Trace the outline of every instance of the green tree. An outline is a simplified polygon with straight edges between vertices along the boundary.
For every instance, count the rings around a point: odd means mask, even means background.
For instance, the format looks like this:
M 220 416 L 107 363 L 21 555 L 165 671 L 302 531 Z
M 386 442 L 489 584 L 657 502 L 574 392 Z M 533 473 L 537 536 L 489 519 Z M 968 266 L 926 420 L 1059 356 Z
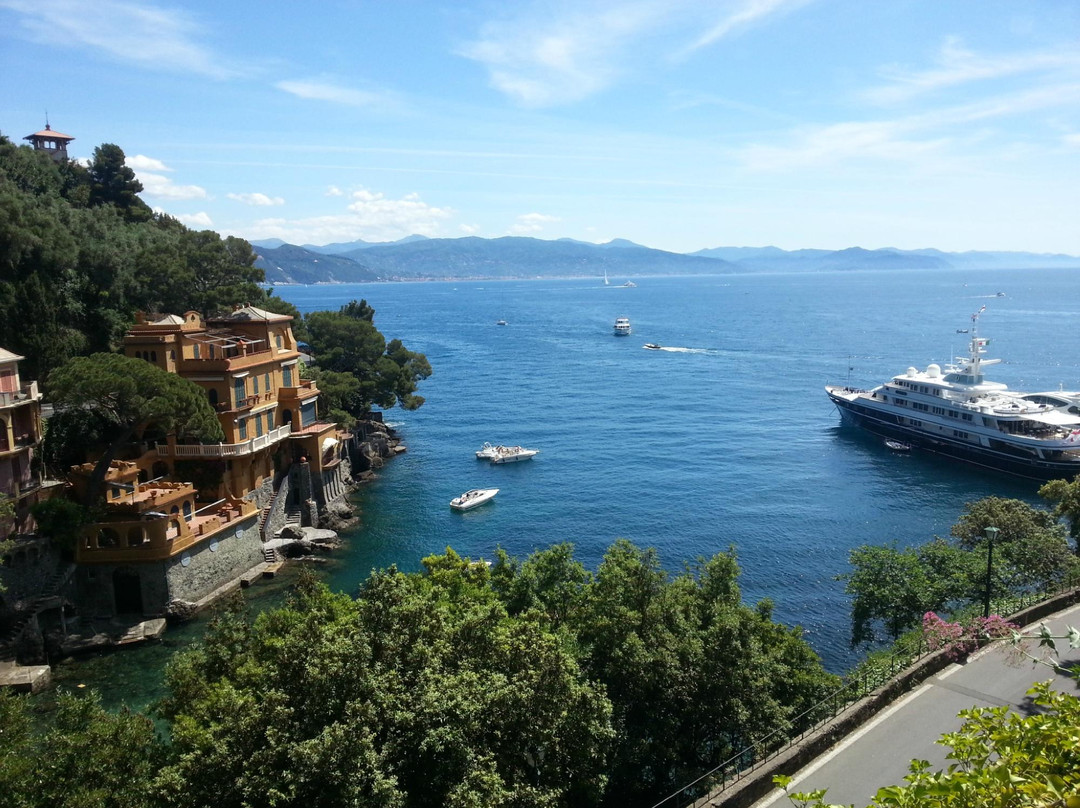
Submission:
M 319 311 L 309 313 L 304 320 L 304 329 L 317 360 L 320 372 L 349 373 L 359 382 L 359 391 L 338 398 L 342 408 L 355 418 L 364 417 L 373 405 L 386 409 L 398 404 L 405 409 L 417 409 L 425 399 L 415 394 L 418 382 L 432 374 L 430 364 L 422 354 L 409 351 L 396 338 L 388 344 L 373 323 L 374 311 L 365 301 L 352 301 L 337 312 Z
M 1080 554 L 1080 534 L 1080 476 L 1070 480 L 1054 480 L 1043 485 L 1039 490 L 1039 496 L 1053 504 L 1053 517 L 1060 519 L 1065 519 L 1068 526 L 1069 535 L 1075 542 L 1076 552 Z
M 0 691 L 0 803 L 11 808 L 155 808 L 160 804 L 156 797 L 155 777 L 166 750 L 147 716 L 127 712 L 113 713 L 104 711 L 96 694 L 77 697 L 69 693 L 61 694 L 53 725 L 42 734 L 32 730 L 26 698 Z
M 250 624 L 237 612 L 218 620 L 201 649 L 179 656 L 167 675 L 172 696 L 162 704 L 162 713 L 172 721 L 173 762 L 162 773 L 171 806 L 275 804 L 305 806 L 383 806 L 592 805 L 605 785 L 606 749 L 611 740 L 610 707 L 599 688 L 586 680 L 563 641 L 533 619 L 509 616 L 490 588 L 487 568 L 449 552 L 425 560 L 425 574 L 406 575 L 393 569 L 370 576 L 356 601 L 306 579 L 288 608 L 263 613 Z
M 137 195 L 142 192 L 143 186 L 136 178 L 133 170 L 125 164 L 126 158 L 122 149 L 114 144 L 103 144 L 95 149 L 89 170 L 90 184 L 89 202 L 93 206 L 109 204 L 114 205 L 131 221 L 146 221 L 150 219 L 152 211 Z
M 107 444 L 93 471 L 87 490 L 87 505 L 96 505 L 109 466 L 120 448 L 152 427 L 165 434 L 174 433 L 181 437 L 192 437 L 211 442 L 221 441 L 224 437 L 220 424 L 202 389 L 193 383 L 144 361 L 115 354 L 98 353 L 88 357 L 78 357 L 52 372 L 47 380 L 46 397 L 58 410 L 77 409 L 95 416 L 108 427 Z

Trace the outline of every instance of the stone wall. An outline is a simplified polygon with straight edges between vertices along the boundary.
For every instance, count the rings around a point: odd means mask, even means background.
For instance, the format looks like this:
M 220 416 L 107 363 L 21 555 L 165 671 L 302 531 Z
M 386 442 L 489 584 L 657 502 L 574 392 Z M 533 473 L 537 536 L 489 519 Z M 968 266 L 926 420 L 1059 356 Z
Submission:
M 193 546 L 176 557 L 171 558 L 166 562 L 165 575 L 170 603 L 176 601 L 197 602 L 221 587 L 236 579 L 263 561 L 261 537 L 259 531 L 259 513 L 229 524 L 229 529 Z

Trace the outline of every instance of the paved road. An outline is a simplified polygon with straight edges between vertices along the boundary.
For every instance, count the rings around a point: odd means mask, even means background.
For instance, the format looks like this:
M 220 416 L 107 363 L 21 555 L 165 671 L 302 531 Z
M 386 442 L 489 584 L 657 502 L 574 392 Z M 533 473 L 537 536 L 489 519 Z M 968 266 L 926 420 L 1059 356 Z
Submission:
M 958 729 L 963 722 L 956 716 L 960 710 L 976 706 L 1007 706 L 1022 713 L 1031 707 L 1026 692 L 1033 683 L 1053 678 L 1057 689 L 1078 691 L 1076 680 L 1055 674 L 1048 667 L 1027 662 L 1010 663 L 1005 650 L 996 645 L 976 653 L 964 664 L 952 665 L 894 704 L 799 772 L 790 788 L 796 792 L 828 787 L 827 802 L 867 806 L 879 787 L 902 783 L 911 759 L 927 759 L 934 770 L 945 769 L 947 748 L 933 742 L 944 733 Z M 1075 606 L 1046 619 L 1056 636 L 1068 625 L 1080 625 L 1080 606 Z M 754 804 L 753 808 L 786 808 L 791 804 L 779 789 Z M 1058 646 L 1064 660 L 1080 661 L 1080 650 L 1069 651 L 1067 642 L 1058 641 Z

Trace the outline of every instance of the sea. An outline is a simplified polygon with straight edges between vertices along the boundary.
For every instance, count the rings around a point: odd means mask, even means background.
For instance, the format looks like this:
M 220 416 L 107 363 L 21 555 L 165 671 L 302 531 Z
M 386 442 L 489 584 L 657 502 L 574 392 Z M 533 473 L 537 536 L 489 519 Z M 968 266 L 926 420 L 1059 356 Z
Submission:
M 313 568 L 336 590 L 353 594 L 373 569 L 418 570 L 423 557 L 450 548 L 472 559 L 492 559 L 498 547 L 519 559 L 555 543 L 571 542 L 579 560 L 592 570 L 619 537 L 656 550 L 664 567 L 675 575 L 697 560 L 733 549 L 740 561 L 742 598 L 749 603 L 771 599 L 776 620 L 799 627 L 830 671 L 848 671 L 863 653 L 850 647 L 849 600 L 838 577 L 849 570 L 849 551 L 863 544 L 916 545 L 949 533 L 967 503 L 990 495 L 1038 502 L 1037 485 L 934 456 L 894 453 L 879 439 L 842 424 L 823 389 L 829 382 L 871 387 L 912 366 L 943 365 L 965 352 L 975 312 L 979 336 L 991 339 L 988 355 L 1003 360 L 986 375 L 1020 390 L 1080 389 L 1080 270 L 867 271 L 699 276 L 614 278 L 492 280 L 279 286 L 274 291 L 304 312 L 337 308 L 355 299 L 371 303 L 379 331 L 426 355 L 434 372 L 418 386 L 425 404 L 409 413 L 396 407 L 383 413 L 408 448 L 354 496 L 362 520 L 339 551 Z M 162 668 L 171 655 L 202 635 L 205 619 L 169 631 L 163 643 L 63 664 L 55 676 L 61 687 L 96 686 L 109 706 L 144 706 L 161 694 Z M 524 445 L 541 451 L 530 461 L 495 466 L 474 457 L 483 442 Z M 498 487 L 496 500 L 466 514 L 451 511 L 448 501 L 467 489 Z M 287 576 L 246 591 L 255 609 L 281 602 L 291 579 Z M 622 315 L 633 323 L 630 337 L 614 337 L 612 325 Z

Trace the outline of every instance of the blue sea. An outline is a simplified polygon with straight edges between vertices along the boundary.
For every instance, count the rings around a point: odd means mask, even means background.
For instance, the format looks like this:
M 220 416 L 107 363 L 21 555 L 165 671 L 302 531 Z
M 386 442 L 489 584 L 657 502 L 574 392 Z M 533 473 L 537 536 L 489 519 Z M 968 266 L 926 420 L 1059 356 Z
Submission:
M 356 497 L 363 523 L 321 570 L 334 588 L 349 593 L 375 568 L 419 569 L 420 558 L 450 547 L 466 557 L 490 559 L 499 546 L 518 558 L 554 543 L 573 542 L 580 560 L 593 569 L 617 537 L 657 549 L 663 564 L 674 573 L 696 559 L 736 548 L 744 600 L 772 599 L 775 619 L 800 627 L 831 670 L 842 673 L 859 659 L 849 647 L 849 603 L 836 576 L 848 570 L 848 551 L 864 543 L 916 544 L 948 534 L 966 502 L 993 495 L 1037 501 L 1037 485 L 934 457 L 892 453 L 879 440 L 842 426 L 822 387 L 829 382 L 871 387 L 910 367 L 945 362 L 965 351 L 972 314 L 985 305 L 978 332 L 991 340 L 989 355 L 1004 360 L 987 375 L 1022 390 L 1080 389 L 1080 272 L 1064 270 L 860 272 L 636 278 L 633 289 L 596 278 L 281 286 L 275 292 L 305 312 L 365 299 L 376 309 L 375 326 L 427 356 L 435 372 L 419 388 L 427 403 L 414 412 L 386 411 L 409 451 L 390 461 Z M 173 634 L 167 645 L 71 666 L 58 678 L 106 687 L 106 702 L 136 701 L 160 679 L 160 660 L 198 634 L 198 625 Z M 497 467 L 477 460 L 474 453 L 485 442 L 522 444 L 542 451 L 534 460 Z M 451 512 L 449 499 L 477 486 L 501 489 L 495 501 L 469 513 Z M 615 338 L 611 326 L 618 315 L 631 318 L 633 335 Z M 642 349 L 646 342 L 666 347 L 660 351 Z

